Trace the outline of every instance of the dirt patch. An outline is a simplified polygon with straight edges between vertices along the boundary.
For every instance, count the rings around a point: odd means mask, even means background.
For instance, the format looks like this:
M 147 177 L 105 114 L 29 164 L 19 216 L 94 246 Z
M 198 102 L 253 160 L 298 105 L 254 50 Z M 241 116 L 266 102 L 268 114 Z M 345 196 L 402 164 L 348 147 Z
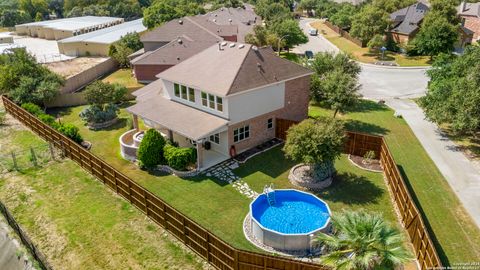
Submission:
M 68 78 L 80 73 L 88 69 L 97 65 L 102 62 L 106 61 L 109 58 L 103 57 L 80 57 L 74 59 L 58 62 L 44 64 L 47 68 L 56 73 L 64 77 L 64 78 Z
M 363 157 L 351 155 L 349 155 L 349 160 L 355 164 L 357 166 L 363 169 L 376 172 L 382 172 L 383 170 L 379 160 L 372 160 L 369 162 L 365 162 Z

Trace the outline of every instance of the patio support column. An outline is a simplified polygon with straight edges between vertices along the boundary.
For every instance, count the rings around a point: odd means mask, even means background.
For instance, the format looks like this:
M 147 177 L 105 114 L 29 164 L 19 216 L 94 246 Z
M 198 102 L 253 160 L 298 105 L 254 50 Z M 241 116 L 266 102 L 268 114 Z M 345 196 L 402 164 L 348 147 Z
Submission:
M 173 131 L 169 129 L 168 132 L 168 138 L 172 143 L 174 139 L 173 136 Z
M 133 117 L 133 125 L 134 129 L 138 132 L 139 131 L 138 116 L 134 114 L 132 115 Z
M 200 140 L 196 142 L 197 158 L 197 170 L 200 170 L 202 168 L 203 164 L 203 150 L 202 141 Z

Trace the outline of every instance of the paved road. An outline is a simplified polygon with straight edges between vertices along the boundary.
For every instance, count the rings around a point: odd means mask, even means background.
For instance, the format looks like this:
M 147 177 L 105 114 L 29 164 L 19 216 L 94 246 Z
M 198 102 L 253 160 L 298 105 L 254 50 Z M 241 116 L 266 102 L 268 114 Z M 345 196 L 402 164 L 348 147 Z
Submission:
M 454 143 L 441 133 L 436 125 L 426 120 L 423 111 L 413 101 L 406 99 L 387 99 L 387 105 L 399 112 L 409 125 L 425 149 L 458 197 L 466 209 L 480 228 L 480 164 L 470 160 L 460 151 L 459 151 Z M 432 196 L 441 196 L 441 194 L 432 194 Z
M 331 51 L 329 52 L 337 52 L 340 50 L 321 35 L 313 36 L 309 35 L 308 31 L 310 28 L 309 23 L 316 21 L 318 19 L 305 18 L 301 18 L 299 24 L 302 29 L 309 39 L 309 41 L 305 44 L 300 45 L 293 49 L 293 52 L 298 53 L 298 54 L 303 53 L 308 50 L 312 51 L 314 53 Z
M 360 92 L 365 98 L 377 100 L 379 99 L 394 98 L 416 98 L 424 95 L 428 84 L 428 78 L 425 73 L 426 68 L 410 69 L 405 69 L 381 67 L 367 64 L 360 64 L 362 68 L 362 71 L 359 76 L 359 81 L 362 86 Z
M 360 91 L 365 98 L 377 100 L 384 99 L 388 105 L 402 115 L 413 131 L 427 152 L 476 223 L 480 228 L 480 162 L 475 162 L 468 159 L 463 152 L 459 151 L 455 144 L 441 133 L 436 125 L 426 120 L 423 111 L 410 99 L 424 95 L 429 81 L 425 73 L 426 68 L 396 68 L 376 66 L 367 64 L 361 64 L 362 69 L 359 79 L 362 86 Z M 339 51 L 330 49 L 334 45 L 324 38 L 309 37 L 310 41 L 305 46 L 314 52 L 331 51 Z M 308 31 L 308 24 L 312 19 L 301 19 L 300 24 L 304 31 Z

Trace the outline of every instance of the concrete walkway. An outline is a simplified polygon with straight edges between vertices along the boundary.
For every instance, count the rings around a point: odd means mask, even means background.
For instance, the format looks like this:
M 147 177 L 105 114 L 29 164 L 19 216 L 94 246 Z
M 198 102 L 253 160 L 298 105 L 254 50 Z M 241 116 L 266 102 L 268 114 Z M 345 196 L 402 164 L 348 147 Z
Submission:
M 394 109 L 403 116 L 425 149 L 458 197 L 468 212 L 472 217 L 479 228 L 480 226 L 480 165 L 476 162 L 469 160 L 462 151 L 458 150 L 457 146 L 449 139 L 441 133 L 436 125 L 426 120 L 423 111 L 413 101 L 404 99 L 387 99 L 387 105 Z M 432 194 L 432 196 L 441 196 L 441 194 Z

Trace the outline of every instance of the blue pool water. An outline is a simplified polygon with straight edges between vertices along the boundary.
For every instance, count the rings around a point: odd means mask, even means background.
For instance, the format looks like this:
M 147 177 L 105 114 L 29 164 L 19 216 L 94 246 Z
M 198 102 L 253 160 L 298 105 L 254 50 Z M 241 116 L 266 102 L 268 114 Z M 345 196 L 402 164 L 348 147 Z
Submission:
M 265 195 L 259 196 L 252 204 L 252 216 L 264 227 L 285 234 L 300 234 L 312 232 L 325 226 L 329 218 L 329 211 L 327 205 L 322 201 L 312 195 L 293 190 L 276 190 L 275 195 L 276 202 L 274 206 L 270 206 Z

